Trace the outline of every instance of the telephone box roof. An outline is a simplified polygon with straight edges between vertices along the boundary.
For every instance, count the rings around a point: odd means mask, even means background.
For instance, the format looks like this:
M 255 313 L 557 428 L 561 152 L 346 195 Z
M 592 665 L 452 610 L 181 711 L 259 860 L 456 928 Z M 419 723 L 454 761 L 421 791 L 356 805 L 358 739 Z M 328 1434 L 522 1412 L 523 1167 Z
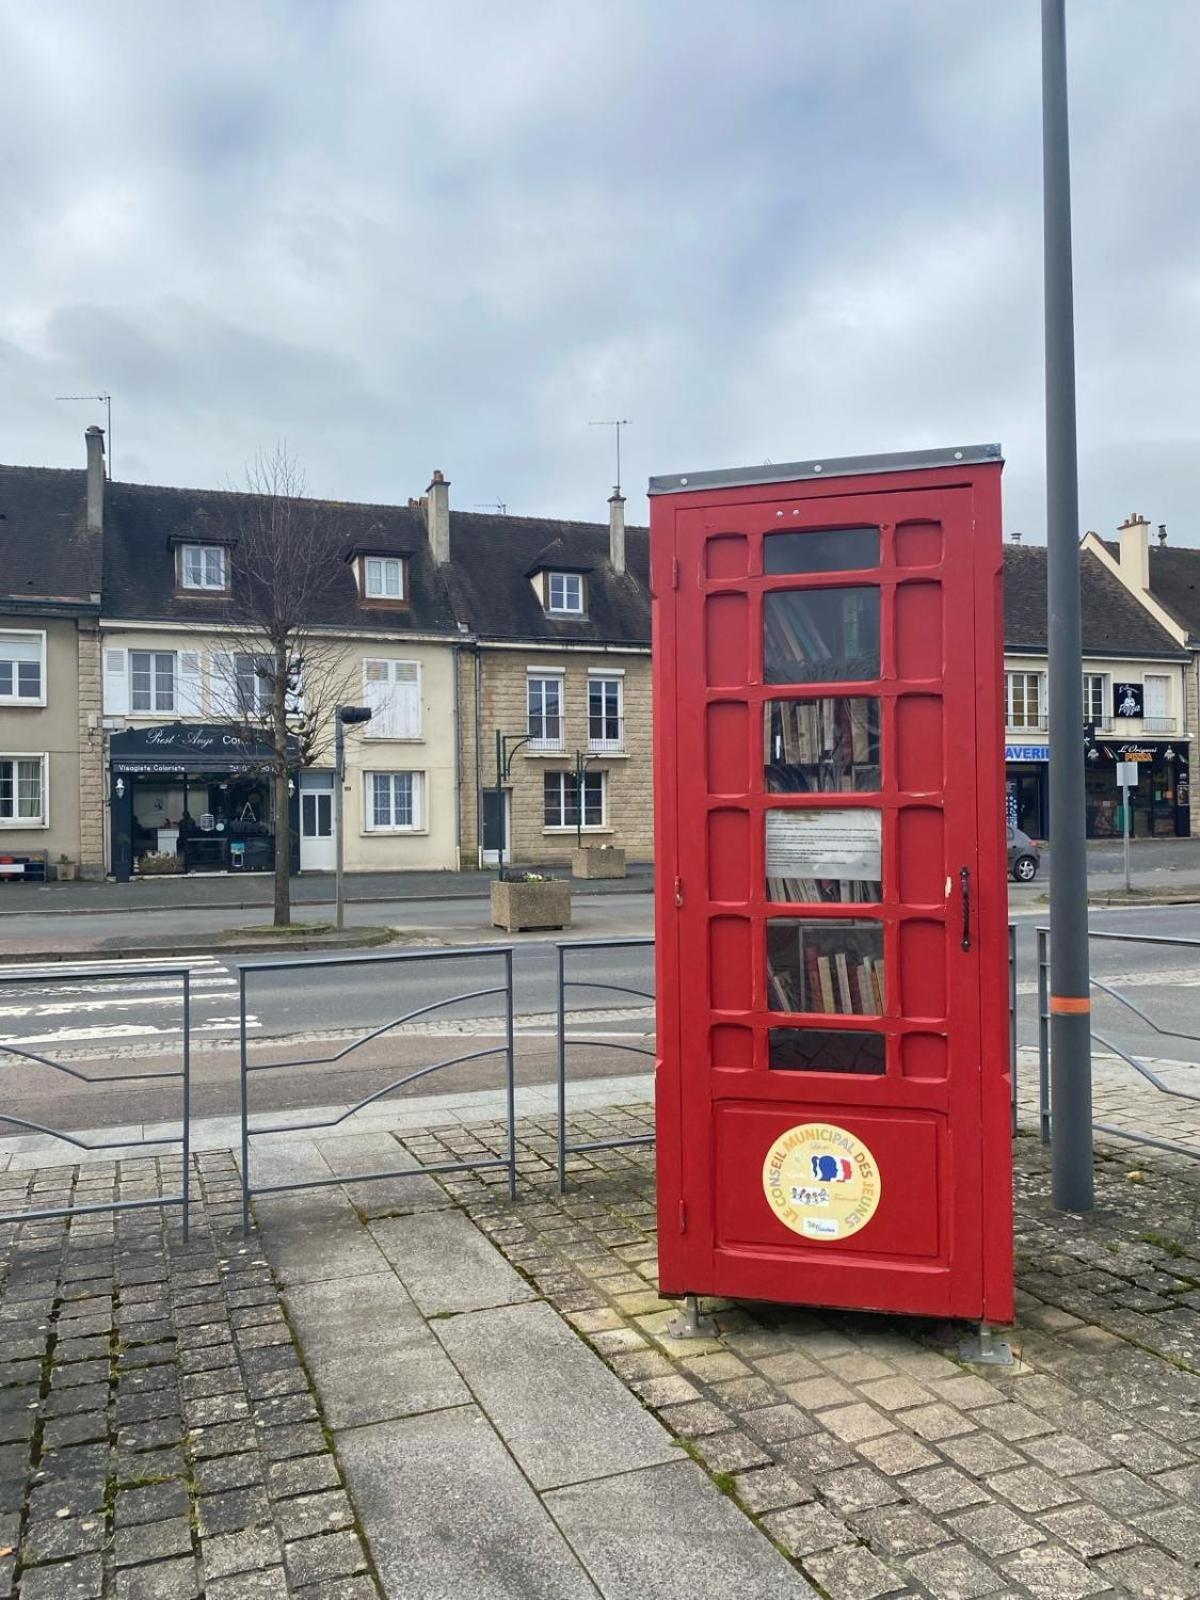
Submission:
M 821 458 L 803 462 L 763 464 L 755 467 L 711 470 L 691 473 L 651 476 L 648 488 L 649 496 L 792 482 L 808 479 L 854 476 L 893 472 L 1000 463 L 1002 459 L 1001 445 L 988 444 L 840 458 Z

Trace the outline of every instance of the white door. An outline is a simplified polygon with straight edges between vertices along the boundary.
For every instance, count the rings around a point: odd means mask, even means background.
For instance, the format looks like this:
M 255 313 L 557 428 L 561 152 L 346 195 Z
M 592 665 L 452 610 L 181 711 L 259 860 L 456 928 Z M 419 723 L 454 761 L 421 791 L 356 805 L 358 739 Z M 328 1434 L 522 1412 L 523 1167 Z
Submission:
M 335 865 L 335 845 L 333 827 L 333 774 L 325 772 L 302 772 L 300 781 L 300 871 L 334 870 Z

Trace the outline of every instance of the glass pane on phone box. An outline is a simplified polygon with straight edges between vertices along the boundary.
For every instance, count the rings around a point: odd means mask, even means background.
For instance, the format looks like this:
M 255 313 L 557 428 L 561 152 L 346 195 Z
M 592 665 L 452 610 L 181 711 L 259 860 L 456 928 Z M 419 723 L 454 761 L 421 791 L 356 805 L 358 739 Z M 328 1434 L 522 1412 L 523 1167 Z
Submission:
M 881 787 L 879 701 L 872 697 L 840 697 L 808 700 L 773 700 L 764 703 L 764 784 L 767 792 L 874 792 Z
M 799 530 L 767 535 L 763 545 L 764 572 L 768 574 L 807 573 L 856 570 L 876 567 L 879 562 L 879 529 L 875 525 L 832 530 Z
M 764 597 L 764 679 L 772 683 L 875 680 L 880 674 L 880 590 L 870 587 L 770 591 Z
M 885 1071 L 885 1037 L 879 1033 L 853 1030 L 773 1028 L 768 1031 L 769 1066 L 772 1070 L 841 1073 L 860 1075 L 883 1075 Z
M 885 1001 L 882 925 L 877 922 L 832 920 L 774 919 L 766 923 L 768 1002 L 770 1010 L 796 1013 L 882 1015 Z

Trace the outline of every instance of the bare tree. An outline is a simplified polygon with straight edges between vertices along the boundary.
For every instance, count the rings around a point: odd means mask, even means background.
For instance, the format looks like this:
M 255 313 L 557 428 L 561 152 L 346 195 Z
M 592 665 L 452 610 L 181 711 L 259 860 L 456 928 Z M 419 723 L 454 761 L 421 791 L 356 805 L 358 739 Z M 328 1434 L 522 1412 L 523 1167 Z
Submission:
M 225 652 L 216 657 L 210 688 L 216 718 L 265 752 L 261 763 L 271 782 L 275 825 L 274 923 L 284 927 L 291 921 L 289 777 L 296 768 L 316 763 L 332 746 L 335 709 L 348 698 L 354 681 L 353 661 L 336 623 L 350 618 L 352 600 L 345 588 L 349 582 L 331 506 L 306 498 L 303 476 L 282 444 L 247 468 L 245 491 L 223 496 L 222 517 L 231 546 L 231 595 Z

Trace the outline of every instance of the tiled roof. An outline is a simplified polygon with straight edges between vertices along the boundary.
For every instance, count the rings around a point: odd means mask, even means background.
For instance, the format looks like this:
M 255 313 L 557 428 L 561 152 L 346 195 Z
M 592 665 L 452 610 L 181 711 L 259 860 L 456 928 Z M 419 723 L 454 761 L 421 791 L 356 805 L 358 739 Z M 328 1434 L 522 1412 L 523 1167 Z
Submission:
M 1094 655 L 1184 656 L 1182 648 L 1096 556 L 1084 550 L 1080 559 L 1082 638 L 1084 652 Z M 1044 546 L 1007 544 L 1004 548 L 1004 586 L 1005 646 L 1010 650 L 1046 651 L 1048 640 L 1046 579 L 1047 551 Z
M 0 466 L 0 606 L 7 597 L 25 604 L 41 603 L 89 606 L 100 590 L 100 540 L 85 530 L 86 490 L 85 471 Z
M 627 572 L 619 575 L 610 566 L 608 525 L 451 512 L 451 587 L 458 615 L 481 638 L 604 642 L 649 646 L 650 639 L 649 530 L 635 526 L 626 529 Z M 587 617 L 576 621 L 546 615 L 529 579 L 532 572 L 557 565 L 561 569 L 587 572 Z

